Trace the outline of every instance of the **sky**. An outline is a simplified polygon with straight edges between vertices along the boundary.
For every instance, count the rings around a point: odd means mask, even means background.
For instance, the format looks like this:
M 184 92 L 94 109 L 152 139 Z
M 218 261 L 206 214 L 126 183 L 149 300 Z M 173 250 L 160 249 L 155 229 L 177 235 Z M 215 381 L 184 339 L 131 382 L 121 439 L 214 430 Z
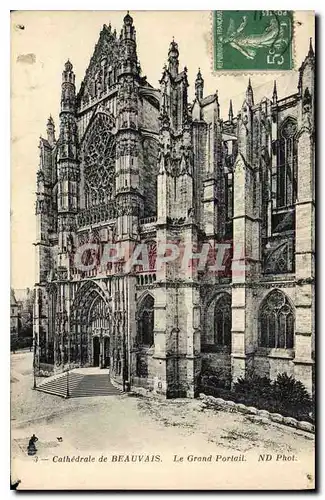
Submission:
M 11 232 L 11 283 L 14 288 L 33 287 L 35 280 L 35 255 L 33 243 L 35 239 L 35 201 L 36 175 L 39 159 L 38 143 L 40 135 L 46 137 L 46 124 L 49 114 L 53 116 L 58 131 L 59 125 L 58 119 L 60 108 L 61 77 L 64 64 L 68 58 L 73 63 L 78 91 L 103 25 L 111 23 L 119 35 L 125 12 L 113 11 L 16 11 L 11 14 Z M 230 97 L 233 101 L 234 112 L 237 113 L 243 101 L 248 80 L 250 76 L 256 102 L 264 97 L 272 97 L 273 79 L 277 79 L 278 97 L 282 98 L 297 91 L 298 75 L 296 71 L 304 59 L 308 51 L 310 37 L 314 37 L 314 27 L 313 12 L 295 12 L 294 50 L 295 69 L 291 71 L 236 74 L 212 73 L 212 14 L 208 11 L 133 11 L 132 15 L 137 34 L 137 48 L 143 74 L 153 86 L 157 88 L 167 56 L 169 44 L 174 37 L 179 46 L 181 68 L 188 66 L 189 96 L 193 100 L 195 78 L 199 66 L 205 83 L 204 95 L 208 95 L 218 91 L 222 117 L 227 118 Z

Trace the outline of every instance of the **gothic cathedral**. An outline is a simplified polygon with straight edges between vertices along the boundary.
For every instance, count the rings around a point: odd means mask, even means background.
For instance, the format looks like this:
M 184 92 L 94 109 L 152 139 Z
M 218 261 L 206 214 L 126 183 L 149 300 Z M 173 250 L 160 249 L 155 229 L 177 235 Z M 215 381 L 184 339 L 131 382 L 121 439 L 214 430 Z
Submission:
M 158 89 L 153 87 L 141 73 L 132 16 L 126 14 L 119 38 L 110 26 L 104 25 L 83 81 L 77 94 L 72 62 L 67 61 L 63 69 L 59 134 L 56 140 L 53 118 L 48 118 L 47 139 L 41 138 L 36 200 L 37 238 L 35 243 L 37 272 L 34 311 L 35 363 L 39 374 L 47 375 L 81 366 L 109 367 L 111 379 L 125 388 L 142 387 L 170 398 L 197 396 L 201 373 L 212 371 L 223 386 L 228 387 L 240 377 L 253 373 L 273 379 L 283 371 L 302 381 L 311 394 L 314 380 L 314 56 L 312 45 L 300 68 L 297 93 L 278 100 L 276 84 L 272 96 L 256 103 L 250 81 L 241 109 L 236 114 L 230 101 L 228 120 L 221 119 L 217 94 L 204 96 L 204 79 L 199 70 L 195 82 L 195 100 L 189 103 L 187 69 L 180 70 L 178 44 L 172 40 Z M 194 266 L 189 253 L 189 264 L 184 266 L 183 259 L 169 259 L 164 266 L 156 266 L 159 242 L 169 242 L 178 248 L 209 249 L 210 257 L 225 248 L 223 264 L 215 272 L 213 266 Z M 102 259 L 108 244 L 122 245 L 130 254 L 137 245 L 147 250 L 148 266 L 127 267 L 125 255 L 115 261 Z M 77 266 L 75 255 L 84 247 L 81 266 Z

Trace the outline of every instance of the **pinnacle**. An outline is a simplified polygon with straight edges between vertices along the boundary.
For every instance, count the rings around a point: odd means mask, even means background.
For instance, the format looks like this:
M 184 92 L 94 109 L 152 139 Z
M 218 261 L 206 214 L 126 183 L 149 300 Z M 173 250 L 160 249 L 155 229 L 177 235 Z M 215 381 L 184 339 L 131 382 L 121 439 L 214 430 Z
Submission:
M 273 93 L 274 96 L 277 95 L 277 89 L 276 80 L 274 80 L 274 84 Z
M 130 15 L 128 10 L 127 13 L 125 17 L 124 18 L 124 25 L 129 25 L 130 27 L 133 23 L 133 19 Z
M 69 57 L 67 61 L 65 64 L 65 71 L 72 71 L 73 67 L 72 63 L 70 62 Z
M 229 107 L 229 111 L 228 115 L 230 122 L 233 118 L 233 108 L 232 99 L 230 99 Z
M 174 49 L 178 49 L 178 45 L 175 41 L 174 35 L 172 38 L 172 42 L 170 44 L 170 50 Z
M 251 84 L 251 80 L 249 77 L 248 84 L 246 92 L 246 102 L 250 105 L 254 105 L 253 92 L 252 86 Z

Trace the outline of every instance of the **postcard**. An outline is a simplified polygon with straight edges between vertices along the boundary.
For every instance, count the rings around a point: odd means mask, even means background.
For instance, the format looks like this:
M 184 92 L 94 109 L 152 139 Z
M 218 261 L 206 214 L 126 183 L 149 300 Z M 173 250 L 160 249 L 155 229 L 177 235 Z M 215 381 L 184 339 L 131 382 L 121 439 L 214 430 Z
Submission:
M 313 11 L 79 11 L 12 11 L 11 16 L 11 148 L 12 274 L 10 304 L 11 374 L 11 486 L 18 490 L 311 490 L 315 488 L 315 298 L 314 286 L 315 210 L 315 16 Z

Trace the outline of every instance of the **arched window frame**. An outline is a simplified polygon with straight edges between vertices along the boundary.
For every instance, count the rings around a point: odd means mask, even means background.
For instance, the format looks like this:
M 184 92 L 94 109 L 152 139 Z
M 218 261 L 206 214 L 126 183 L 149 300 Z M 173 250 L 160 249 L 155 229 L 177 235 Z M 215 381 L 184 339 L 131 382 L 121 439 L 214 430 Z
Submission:
M 151 347 L 154 343 L 154 299 L 151 294 L 147 294 L 142 300 L 139 307 L 137 318 L 137 340 L 139 344 L 147 347 Z
M 289 117 L 281 124 L 279 129 L 277 155 L 276 196 L 276 204 L 278 209 L 288 208 L 293 206 L 296 198 L 297 184 L 297 141 L 296 139 L 298 127 L 296 119 Z
M 231 302 L 231 298 L 228 293 L 223 293 L 218 296 L 214 306 L 214 335 L 215 345 L 227 348 L 231 347 L 231 329 L 232 319 Z
M 105 204 L 114 199 L 115 185 L 115 172 L 116 144 L 115 137 L 111 131 L 111 118 L 105 115 L 100 112 L 94 119 L 89 128 L 86 134 L 83 146 L 84 179 L 85 183 L 85 208 L 90 208 L 94 206 Z
M 285 294 L 279 290 L 273 290 L 264 298 L 259 311 L 259 331 L 258 344 L 260 348 L 277 349 L 294 349 L 294 333 L 295 323 L 294 308 Z

